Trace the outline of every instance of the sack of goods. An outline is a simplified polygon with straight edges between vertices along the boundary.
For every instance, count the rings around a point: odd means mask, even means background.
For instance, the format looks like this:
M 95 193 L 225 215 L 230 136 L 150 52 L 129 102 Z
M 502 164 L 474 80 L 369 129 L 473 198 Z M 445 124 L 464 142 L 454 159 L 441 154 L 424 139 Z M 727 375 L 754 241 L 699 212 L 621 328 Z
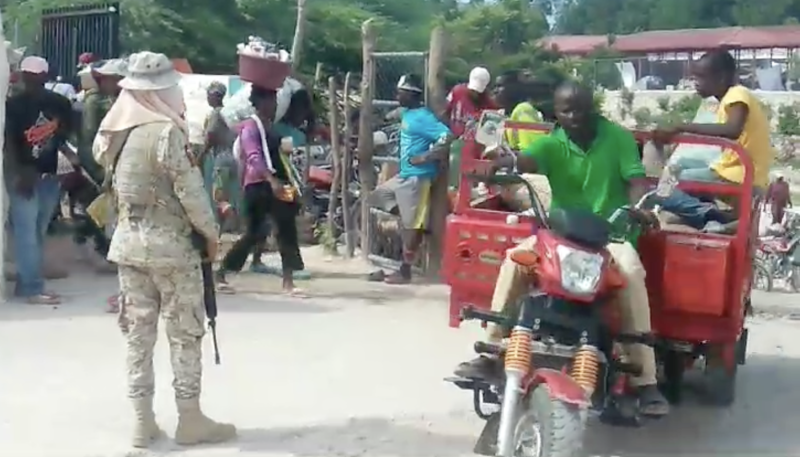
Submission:
M 282 87 L 285 80 L 291 73 L 291 57 L 289 53 L 273 44 L 267 42 L 259 37 L 250 36 L 247 43 L 241 43 L 237 46 L 239 73 L 241 79 L 267 89 L 278 89 Z
M 251 91 L 252 85 L 247 82 L 242 88 L 225 100 L 221 113 L 222 117 L 230 128 L 234 129 L 243 121 L 253 115 L 255 111 L 249 99 Z M 291 77 L 287 77 L 282 85 L 277 91 L 277 103 L 274 122 L 277 122 L 281 120 L 288 109 L 293 94 L 304 87 L 301 82 Z

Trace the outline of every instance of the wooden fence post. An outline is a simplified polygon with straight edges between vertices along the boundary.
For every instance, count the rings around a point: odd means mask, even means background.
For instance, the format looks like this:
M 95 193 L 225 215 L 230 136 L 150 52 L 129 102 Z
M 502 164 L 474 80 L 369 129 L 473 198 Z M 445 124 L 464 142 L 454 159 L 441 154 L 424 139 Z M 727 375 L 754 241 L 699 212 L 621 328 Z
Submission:
M 362 25 L 362 54 L 363 63 L 361 85 L 361 101 L 359 125 L 358 151 L 359 163 L 359 175 L 361 182 L 361 238 L 360 243 L 362 258 L 367 259 L 370 253 L 371 241 L 371 231 L 368 198 L 375 186 L 375 180 L 373 164 L 373 108 L 372 104 L 374 95 L 373 91 L 374 67 L 373 53 L 375 48 L 375 32 L 372 19 L 367 19 Z
M 340 162 L 341 176 L 342 207 L 343 221 L 345 237 L 345 254 L 346 258 L 354 258 L 355 244 L 353 228 L 354 223 L 353 216 L 351 196 L 349 192 L 349 188 L 352 177 L 352 167 L 353 163 L 352 156 L 352 127 L 350 100 L 351 73 L 347 72 L 345 77 L 343 91 L 344 106 L 343 110 L 344 122 L 343 147 L 342 158 Z
M 327 217 L 328 235 L 334 237 L 336 232 L 334 217 L 339 197 L 341 166 L 340 160 L 341 156 L 341 132 L 336 82 L 335 77 L 331 76 L 328 80 L 329 100 L 329 118 L 331 137 L 331 157 L 333 177 L 331 186 Z M 336 250 L 335 240 L 333 245 L 327 247 Z
M 316 87 L 320 84 L 320 82 L 322 75 L 323 66 L 322 62 L 317 62 L 315 69 L 315 70 L 313 83 L 315 88 Z
M 446 222 L 450 207 L 448 194 L 449 188 L 448 184 L 449 158 L 440 163 L 440 171 L 432 186 L 430 208 L 430 234 L 427 245 L 427 266 L 426 273 L 429 278 L 438 278 L 441 266 L 442 258 L 443 242 L 445 234 Z M 446 48 L 446 39 L 443 27 L 437 27 L 432 31 L 430 43 L 427 80 L 429 99 L 429 107 L 436 113 L 442 112 L 446 97 L 443 79 L 443 70 Z

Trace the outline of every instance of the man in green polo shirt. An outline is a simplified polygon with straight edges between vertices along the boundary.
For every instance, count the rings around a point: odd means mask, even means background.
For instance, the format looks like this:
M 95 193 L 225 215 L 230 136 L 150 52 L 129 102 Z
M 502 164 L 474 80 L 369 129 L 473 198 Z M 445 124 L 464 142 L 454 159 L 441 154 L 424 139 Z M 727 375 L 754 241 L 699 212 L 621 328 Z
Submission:
M 645 173 L 634 137 L 629 131 L 598 114 L 594 108 L 591 91 L 568 81 L 555 91 L 554 103 L 557 125 L 551 134 L 533 143 L 516 158 L 518 173 L 539 173 L 547 176 L 552 189 L 552 208 L 588 210 L 606 219 L 618 208 L 638 201 L 646 192 Z M 608 244 L 607 248 L 627 280 L 626 288 L 620 293 L 619 299 L 623 328 L 626 332 L 647 332 L 651 331 L 649 303 L 645 282 L 645 270 L 633 245 L 629 242 Z M 630 360 L 642 366 L 642 375 L 631 380 L 639 389 L 641 412 L 646 415 L 660 416 L 668 413 L 669 405 L 657 388 L 655 355 L 652 347 L 637 344 L 626 347 Z M 527 291 L 527 273 L 508 256 L 501 266 L 492 301 L 492 311 L 507 312 L 506 308 L 514 305 Z M 456 371 L 457 375 L 470 377 L 481 376 L 494 362 L 485 356 L 461 365 Z M 490 324 L 488 331 L 488 340 L 496 342 L 502 340 L 502 329 Z M 650 212 L 638 211 L 633 216 L 645 222 L 652 222 L 655 216 Z M 514 249 L 532 250 L 535 245 L 535 237 L 530 237 Z M 500 158 L 497 167 L 509 166 L 508 158 Z

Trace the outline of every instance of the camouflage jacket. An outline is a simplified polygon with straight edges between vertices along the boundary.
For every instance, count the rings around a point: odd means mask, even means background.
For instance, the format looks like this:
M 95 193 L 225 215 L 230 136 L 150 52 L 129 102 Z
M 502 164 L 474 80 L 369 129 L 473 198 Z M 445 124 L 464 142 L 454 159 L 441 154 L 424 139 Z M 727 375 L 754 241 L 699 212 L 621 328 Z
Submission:
M 102 180 L 102 169 L 95 161 L 92 155 L 92 144 L 99 128 L 100 124 L 113 103 L 113 98 L 100 94 L 97 89 L 90 89 L 86 91 L 81 107 L 80 118 L 81 129 L 78 136 L 78 154 L 80 158 L 82 166 L 86 169 L 95 180 Z
M 218 229 L 199 169 L 193 165 L 186 152 L 187 140 L 185 134 L 171 122 L 157 122 L 133 128 L 121 148 L 110 148 L 105 157 L 98 158 L 108 171 L 118 153 L 116 169 L 111 178 L 116 199 L 117 223 L 111 242 L 108 259 L 118 264 L 146 268 L 162 268 L 181 267 L 201 261 L 199 253 L 192 245 L 190 237 L 193 228 L 209 239 L 218 239 Z
M 81 144 L 87 144 L 90 149 L 92 142 L 102 120 L 110 107 L 105 96 L 99 93 L 97 89 L 89 89 L 85 94 L 82 106 L 82 117 L 81 140 Z

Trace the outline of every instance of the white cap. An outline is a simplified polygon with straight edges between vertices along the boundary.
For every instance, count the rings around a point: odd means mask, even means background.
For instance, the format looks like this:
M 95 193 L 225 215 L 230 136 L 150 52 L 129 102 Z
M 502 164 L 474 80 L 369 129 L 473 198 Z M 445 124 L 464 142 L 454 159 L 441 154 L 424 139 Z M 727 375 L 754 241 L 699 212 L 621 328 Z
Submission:
M 48 73 L 49 69 L 48 62 L 44 58 L 37 56 L 28 56 L 23 59 L 20 65 L 20 71 L 28 73 L 39 74 Z
M 476 67 L 471 70 L 469 77 L 469 80 L 467 85 L 468 89 L 481 93 L 485 91 L 491 81 L 491 77 L 489 72 L 486 68 L 482 67 Z

